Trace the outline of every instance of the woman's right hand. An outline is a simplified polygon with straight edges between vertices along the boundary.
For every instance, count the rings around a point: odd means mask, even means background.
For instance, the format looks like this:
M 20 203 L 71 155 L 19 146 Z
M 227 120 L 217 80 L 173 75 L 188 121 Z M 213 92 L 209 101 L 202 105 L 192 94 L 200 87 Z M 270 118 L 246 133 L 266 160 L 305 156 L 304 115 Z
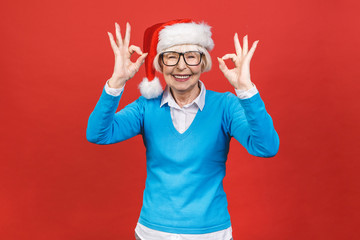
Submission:
M 131 28 L 129 23 L 126 24 L 126 30 L 125 37 L 126 38 L 122 39 L 120 30 L 120 26 L 115 22 L 116 43 L 113 36 L 109 31 L 108 33 L 110 41 L 115 57 L 115 63 L 114 70 L 113 74 L 108 83 L 111 88 L 120 88 L 124 86 L 127 81 L 133 77 L 140 67 L 144 63 L 147 53 L 142 53 L 141 49 L 137 46 L 133 45 L 129 46 L 130 40 L 130 36 Z M 134 62 L 129 59 L 134 52 L 141 56 Z

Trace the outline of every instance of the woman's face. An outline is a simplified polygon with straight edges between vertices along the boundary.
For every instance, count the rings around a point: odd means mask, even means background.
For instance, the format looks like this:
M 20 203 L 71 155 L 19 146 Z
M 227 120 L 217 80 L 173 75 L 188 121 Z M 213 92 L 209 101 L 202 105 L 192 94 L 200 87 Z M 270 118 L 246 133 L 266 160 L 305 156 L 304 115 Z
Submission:
M 202 70 L 202 64 L 195 66 L 188 66 L 185 62 L 183 56 L 181 56 L 179 61 L 177 65 L 173 66 L 167 66 L 161 63 L 162 68 L 162 72 L 166 83 L 172 90 L 178 93 L 185 93 L 193 91 L 198 87 L 198 83 Z M 189 51 L 197 51 L 197 47 L 194 45 L 179 45 L 168 49 L 166 51 L 186 52 Z

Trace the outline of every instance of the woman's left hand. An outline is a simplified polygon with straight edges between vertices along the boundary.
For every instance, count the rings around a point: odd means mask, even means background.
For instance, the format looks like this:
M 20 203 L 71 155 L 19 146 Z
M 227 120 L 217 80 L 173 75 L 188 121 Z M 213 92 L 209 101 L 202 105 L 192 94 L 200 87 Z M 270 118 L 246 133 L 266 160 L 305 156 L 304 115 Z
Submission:
M 233 53 L 224 55 L 222 58 L 218 58 L 219 63 L 219 67 L 232 86 L 236 89 L 241 90 L 247 90 L 252 89 L 253 85 L 250 78 L 250 62 L 252 57 L 254 53 L 259 40 L 255 41 L 252 46 L 248 52 L 248 39 L 247 34 L 243 39 L 243 48 L 241 48 L 237 33 L 236 33 L 234 37 L 234 41 L 236 52 L 236 54 Z M 236 66 L 232 69 L 228 69 L 224 61 L 227 59 L 231 59 Z

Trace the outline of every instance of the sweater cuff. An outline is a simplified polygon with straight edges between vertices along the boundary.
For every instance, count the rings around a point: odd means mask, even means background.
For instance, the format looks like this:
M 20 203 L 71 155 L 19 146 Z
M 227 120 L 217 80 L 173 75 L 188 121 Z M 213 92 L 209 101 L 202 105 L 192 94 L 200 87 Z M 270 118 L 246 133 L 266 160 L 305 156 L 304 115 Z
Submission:
M 258 91 L 255 85 L 252 83 L 253 84 L 253 88 L 252 88 L 248 90 L 241 90 L 235 89 L 236 95 L 237 93 L 238 98 L 243 99 L 247 99 L 253 97 L 256 93 L 257 95 Z
M 106 93 L 115 97 L 120 96 L 124 89 L 125 85 L 121 88 L 112 88 L 110 87 L 108 82 L 110 81 L 108 80 L 105 85 L 105 91 Z

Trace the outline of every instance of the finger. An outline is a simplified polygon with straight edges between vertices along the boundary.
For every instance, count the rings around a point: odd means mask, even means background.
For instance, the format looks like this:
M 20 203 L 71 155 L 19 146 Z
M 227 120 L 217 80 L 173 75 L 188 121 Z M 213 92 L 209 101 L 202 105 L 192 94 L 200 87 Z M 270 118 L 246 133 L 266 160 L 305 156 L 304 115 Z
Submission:
M 243 41 L 243 56 L 247 56 L 246 55 L 248 52 L 248 36 L 246 36 L 248 35 L 244 36 Z
M 254 42 L 245 59 L 250 62 L 251 59 L 256 49 L 257 45 L 259 41 L 260 40 L 258 40 Z
M 149 53 L 145 53 L 143 54 L 136 60 L 135 65 L 136 69 L 139 70 L 139 69 L 144 62 L 146 57 L 148 54 Z
M 111 46 L 114 52 L 114 54 L 116 54 L 118 50 L 118 46 L 116 44 L 112 34 L 109 32 L 107 32 L 110 40 Z
M 127 21 L 126 28 L 126 32 L 124 40 L 124 45 L 127 49 L 129 47 L 130 39 L 131 27 L 129 23 Z
M 121 34 L 120 27 L 118 23 L 115 23 L 116 40 L 118 46 L 121 47 L 123 43 Z
M 140 47 L 133 45 L 132 44 L 129 48 L 129 52 L 131 56 L 134 52 L 135 52 L 140 55 L 144 54 L 143 53 L 140 48 Z
M 235 54 L 227 54 L 223 56 L 222 59 L 223 60 L 231 59 L 234 63 L 237 59 L 237 55 Z
M 219 63 L 219 67 L 221 71 L 225 74 L 225 72 L 227 72 L 229 70 L 224 61 L 222 58 L 217 58 Z
M 241 56 L 242 51 L 240 43 L 238 38 L 238 34 L 236 32 L 234 38 L 234 43 L 236 51 L 236 54 L 239 56 Z

